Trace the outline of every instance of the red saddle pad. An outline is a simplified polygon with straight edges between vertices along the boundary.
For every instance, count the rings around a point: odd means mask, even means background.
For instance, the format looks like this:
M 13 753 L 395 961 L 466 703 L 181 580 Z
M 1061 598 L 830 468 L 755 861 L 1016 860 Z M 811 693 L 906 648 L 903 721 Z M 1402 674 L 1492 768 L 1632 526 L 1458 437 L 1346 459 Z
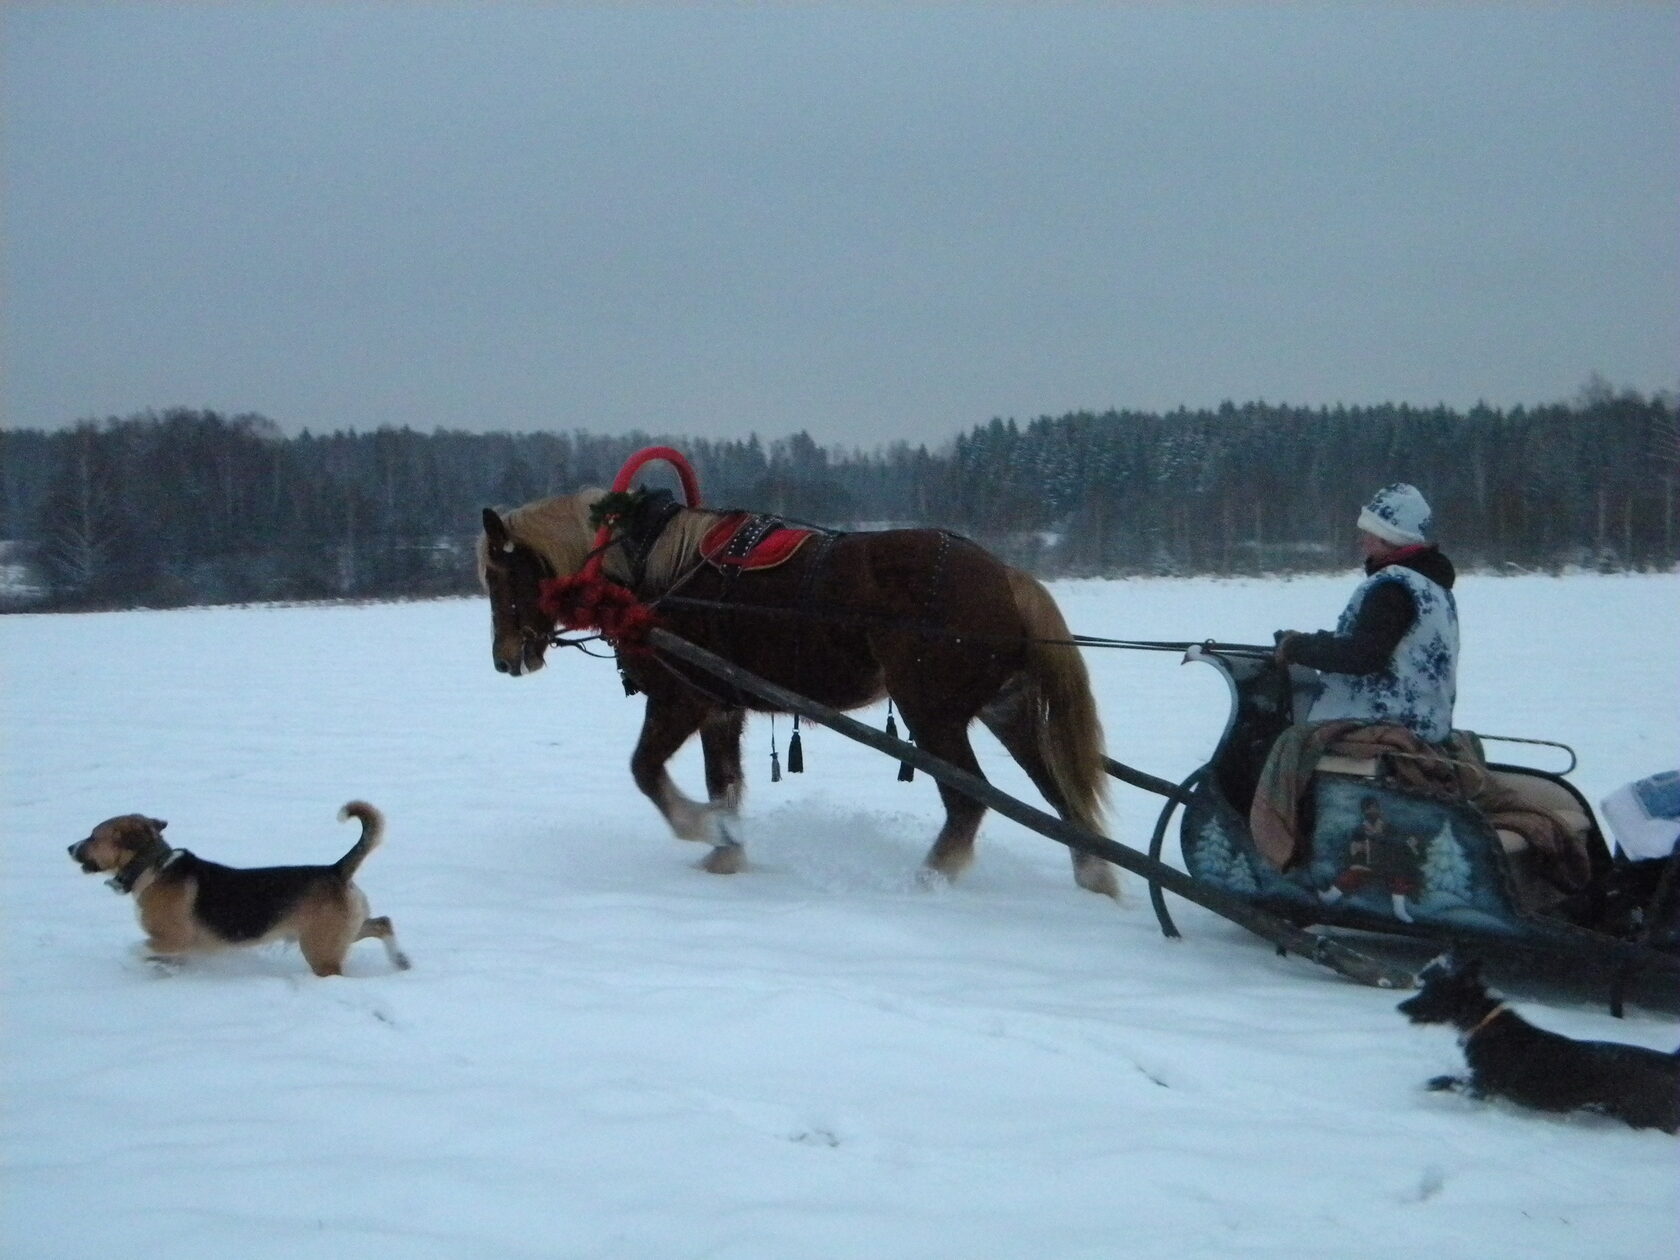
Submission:
M 706 534 L 701 543 L 701 553 L 706 561 L 720 567 L 730 567 L 745 571 L 772 568 L 787 561 L 815 531 L 774 524 L 772 518 L 741 512 L 724 517 Z M 760 536 L 753 542 L 751 532 L 758 532 Z

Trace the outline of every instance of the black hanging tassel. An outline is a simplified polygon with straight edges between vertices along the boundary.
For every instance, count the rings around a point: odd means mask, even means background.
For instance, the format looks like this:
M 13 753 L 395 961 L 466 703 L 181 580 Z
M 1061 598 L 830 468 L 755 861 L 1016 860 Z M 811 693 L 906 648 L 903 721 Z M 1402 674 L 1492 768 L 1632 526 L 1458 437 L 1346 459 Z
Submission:
M 914 766 L 910 763 L 906 761 L 901 761 L 897 776 L 898 781 L 903 782 L 910 782 L 914 779 L 915 771 Z
M 788 762 L 788 773 L 793 774 L 803 773 L 804 769 L 801 736 L 799 728 L 800 719 L 796 713 L 794 720 L 794 730 L 790 740 Z
M 771 783 L 781 782 L 782 772 L 775 739 L 775 729 L 774 714 L 771 718 Z
M 897 739 L 899 736 L 899 730 L 893 712 L 893 703 L 889 699 L 889 710 L 887 718 L 885 732 L 888 737 Z

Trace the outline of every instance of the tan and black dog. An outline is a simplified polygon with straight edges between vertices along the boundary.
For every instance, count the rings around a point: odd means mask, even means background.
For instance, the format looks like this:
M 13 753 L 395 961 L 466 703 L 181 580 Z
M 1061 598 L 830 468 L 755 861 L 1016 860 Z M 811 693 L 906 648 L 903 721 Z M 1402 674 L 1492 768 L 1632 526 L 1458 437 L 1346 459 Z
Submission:
M 88 873 L 111 872 L 109 885 L 121 893 L 133 893 L 149 953 L 162 958 L 295 939 L 312 970 L 319 976 L 341 975 L 344 958 L 354 941 L 375 937 L 383 943 L 394 967 L 405 970 L 411 964 L 397 945 L 389 917 L 370 918 L 367 896 L 351 881 L 362 862 L 383 837 L 384 819 L 376 807 L 354 800 L 339 810 L 339 821 L 358 818 L 364 830 L 355 845 L 337 863 L 238 869 L 207 861 L 184 849 L 173 849 L 161 834 L 167 823 L 138 813 L 115 817 L 98 824 L 88 838 L 69 846 L 69 854 Z

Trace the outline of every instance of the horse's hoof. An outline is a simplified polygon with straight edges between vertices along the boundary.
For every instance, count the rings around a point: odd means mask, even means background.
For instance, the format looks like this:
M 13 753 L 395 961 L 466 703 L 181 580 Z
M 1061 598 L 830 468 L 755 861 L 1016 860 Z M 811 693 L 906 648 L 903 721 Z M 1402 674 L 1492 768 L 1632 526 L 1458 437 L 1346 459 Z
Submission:
M 1080 881 L 1080 886 L 1091 892 L 1104 896 L 1118 903 L 1123 900 L 1123 894 L 1120 882 L 1110 871 L 1105 878 L 1094 879 L 1089 882 Z
M 1106 896 L 1118 902 L 1123 899 L 1121 887 L 1117 873 L 1113 867 L 1106 862 L 1094 861 L 1082 864 L 1075 863 L 1075 876 L 1078 886 L 1092 892 Z
M 744 847 L 737 842 L 714 846 L 700 864 L 702 869 L 714 874 L 739 874 L 746 866 Z
M 954 877 L 946 872 L 924 865 L 915 872 L 914 881 L 918 888 L 929 891 L 946 890 L 954 885 Z

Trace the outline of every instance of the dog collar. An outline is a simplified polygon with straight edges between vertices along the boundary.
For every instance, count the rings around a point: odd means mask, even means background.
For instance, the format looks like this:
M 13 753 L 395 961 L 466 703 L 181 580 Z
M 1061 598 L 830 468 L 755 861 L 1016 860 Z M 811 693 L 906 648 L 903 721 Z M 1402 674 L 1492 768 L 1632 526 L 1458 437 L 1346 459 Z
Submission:
M 1503 1003 L 1498 1003 L 1475 1025 L 1462 1034 L 1461 1043 L 1467 1043 L 1497 1017 L 1507 1011 L 1508 1007 Z
M 106 881 L 108 886 L 120 894 L 132 893 L 139 880 L 147 871 L 163 869 L 178 856 L 181 851 L 175 850 L 159 837 L 155 837 L 137 853 L 134 857 Z

